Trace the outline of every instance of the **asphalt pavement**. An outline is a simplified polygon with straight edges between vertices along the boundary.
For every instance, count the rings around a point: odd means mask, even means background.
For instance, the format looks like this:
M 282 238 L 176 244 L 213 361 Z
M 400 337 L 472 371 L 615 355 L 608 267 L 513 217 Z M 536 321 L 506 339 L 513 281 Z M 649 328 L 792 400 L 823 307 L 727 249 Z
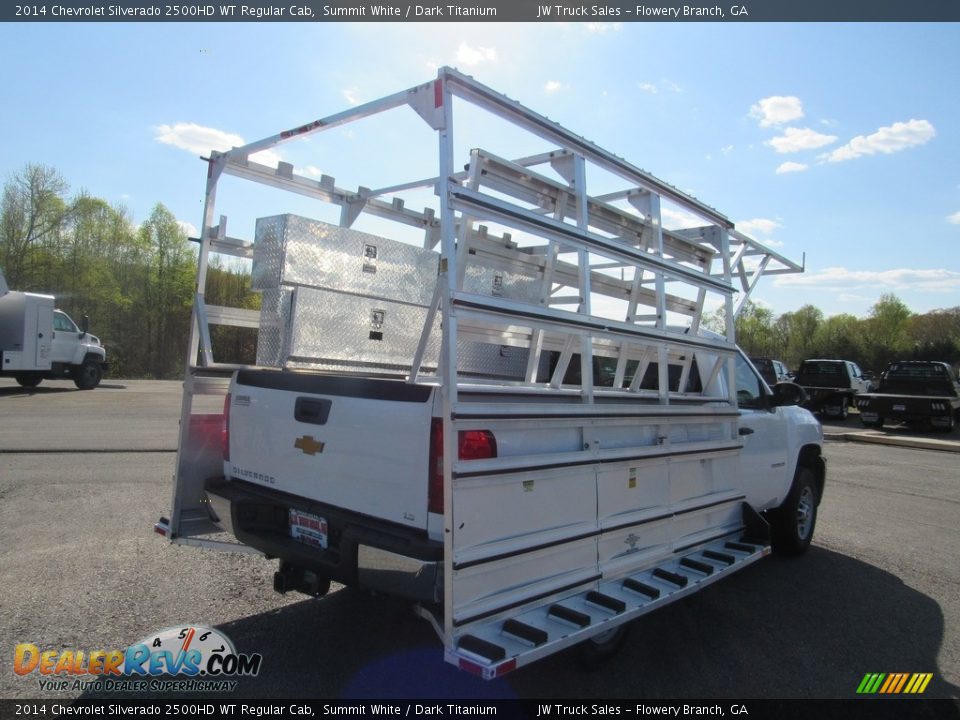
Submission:
M 620 655 L 598 672 L 582 672 L 573 652 L 562 652 L 487 684 L 444 663 L 440 643 L 432 629 L 404 603 L 338 586 L 322 600 L 272 592 L 274 561 L 171 544 L 151 531 L 155 520 L 169 513 L 180 402 L 180 382 L 124 381 L 89 392 L 76 391 L 70 383 L 45 383 L 31 392 L 0 379 L 0 698 L 66 699 L 97 694 L 82 689 L 42 690 L 35 675 L 18 676 L 12 669 L 12 649 L 20 642 L 60 651 L 125 648 L 165 628 L 197 623 L 220 629 L 241 651 L 262 653 L 265 662 L 259 676 L 244 678 L 234 697 L 271 698 L 610 698 L 852 698 L 865 672 L 933 672 L 926 698 L 958 698 L 960 689 L 960 530 L 956 521 L 960 497 L 960 470 L 953 454 L 922 449 L 836 441 L 825 443 L 829 477 L 813 545 L 802 559 L 769 558 L 691 596 L 637 620 Z M 828 438 L 862 434 L 854 415 L 845 422 L 824 425 Z M 922 434 L 893 429 L 883 435 L 924 441 Z M 957 432 L 934 439 L 959 445 Z

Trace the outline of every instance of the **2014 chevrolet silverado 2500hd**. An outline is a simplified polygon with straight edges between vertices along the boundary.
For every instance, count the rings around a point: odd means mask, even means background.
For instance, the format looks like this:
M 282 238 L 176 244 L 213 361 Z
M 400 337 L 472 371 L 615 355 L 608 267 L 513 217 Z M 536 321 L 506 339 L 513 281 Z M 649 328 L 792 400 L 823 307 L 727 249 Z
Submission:
M 593 659 L 615 651 L 630 620 L 709 585 L 776 550 L 799 555 L 810 545 L 826 480 L 820 425 L 799 403 L 804 391 L 788 382 L 769 389 L 734 342 L 735 316 L 764 271 L 797 272 L 801 267 L 738 231 L 723 214 L 455 70 L 442 68 L 437 80 L 211 157 L 171 515 L 156 526 L 176 543 L 259 554 L 278 560 L 274 589 L 323 595 L 333 580 L 409 598 L 442 639 L 446 660 L 488 679 L 574 644 Z M 411 180 L 368 166 L 373 181 L 352 190 L 294 171 L 295 140 L 309 135 L 312 153 L 327 130 L 361 118 L 375 120 L 370 140 L 423 172 Z M 204 299 L 205 266 L 212 251 L 252 258 L 252 287 L 262 294 L 259 311 L 211 306 Z M 289 192 L 278 199 L 309 198 L 310 217 L 275 207 L 278 195 L 245 195 L 236 212 L 253 226 L 253 242 L 227 235 L 225 214 L 215 224 L 218 183 L 225 174 Z M 257 367 L 239 366 L 213 357 L 210 323 L 257 327 Z M 507 159 L 483 147 L 507 138 L 532 140 L 533 154 Z M 703 312 L 719 303 L 724 309 L 724 333 L 701 329 Z M 664 204 L 697 219 L 690 227 L 664 228 Z M 285 160 L 270 168 L 257 153 L 283 143 Z M 454 143 L 454 111 L 471 118 Z M 413 137 L 427 140 L 427 150 L 410 148 Z

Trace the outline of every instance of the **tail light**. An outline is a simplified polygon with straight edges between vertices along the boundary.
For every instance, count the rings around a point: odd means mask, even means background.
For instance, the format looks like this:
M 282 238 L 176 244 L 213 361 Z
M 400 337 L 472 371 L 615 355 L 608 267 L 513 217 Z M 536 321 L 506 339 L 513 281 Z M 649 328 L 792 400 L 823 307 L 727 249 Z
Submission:
M 443 485 L 443 421 L 439 418 L 432 419 L 429 464 L 428 493 L 428 512 L 442 514 L 444 502 Z M 458 456 L 460 460 L 471 460 L 492 458 L 497 457 L 497 446 L 495 436 L 489 430 L 465 430 L 458 433 Z
M 231 393 L 227 393 L 224 400 L 223 415 L 222 448 L 222 453 L 224 461 L 230 461 L 230 448 L 229 444 L 230 436 L 229 426 L 231 397 Z

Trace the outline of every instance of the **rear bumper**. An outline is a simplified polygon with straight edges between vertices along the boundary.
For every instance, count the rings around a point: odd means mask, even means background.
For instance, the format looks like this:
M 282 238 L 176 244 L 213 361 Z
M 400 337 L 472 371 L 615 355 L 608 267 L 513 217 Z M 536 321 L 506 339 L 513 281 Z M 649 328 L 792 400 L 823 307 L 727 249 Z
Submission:
M 896 420 L 907 422 L 929 422 L 935 425 L 947 425 L 958 410 L 955 398 L 942 397 L 921 397 L 857 396 L 856 405 L 864 422 L 875 422 L 880 419 Z
M 849 400 L 853 392 L 849 389 L 835 388 L 814 387 L 802 386 L 807 394 L 807 400 L 802 406 L 812 411 L 817 411 L 829 407 L 840 407 L 844 399 Z
M 219 525 L 242 543 L 299 568 L 310 570 L 322 576 L 344 584 L 376 590 L 391 595 L 430 603 L 438 601 L 442 586 L 441 577 L 443 546 L 441 542 L 429 540 L 424 532 L 240 481 L 211 478 L 204 484 Z M 292 508 L 325 518 L 328 525 L 328 547 L 324 549 L 304 544 L 289 536 L 289 512 Z

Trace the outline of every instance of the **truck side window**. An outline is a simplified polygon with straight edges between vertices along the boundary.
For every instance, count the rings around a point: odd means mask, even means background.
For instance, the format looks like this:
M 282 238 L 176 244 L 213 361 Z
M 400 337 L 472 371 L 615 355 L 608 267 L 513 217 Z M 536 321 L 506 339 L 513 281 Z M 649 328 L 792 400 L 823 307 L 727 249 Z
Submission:
M 56 312 L 54 314 L 54 330 L 68 332 L 77 332 L 77 328 L 69 318 L 62 313 Z
M 736 360 L 736 387 L 738 404 L 739 408 L 759 409 L 764 407 L 764 396 L 760 379 L 741 355 L 737 353 Z

